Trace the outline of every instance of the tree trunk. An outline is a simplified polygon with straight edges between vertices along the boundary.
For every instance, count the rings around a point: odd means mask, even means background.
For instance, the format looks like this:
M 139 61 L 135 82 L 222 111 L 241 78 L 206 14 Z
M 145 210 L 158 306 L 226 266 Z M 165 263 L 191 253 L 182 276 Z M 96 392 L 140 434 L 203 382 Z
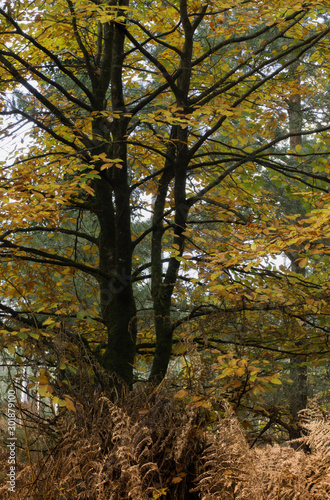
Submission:
M 189 208 L 186 202 L 186 192 L 187 170 L 190 161 L 188 144 L 189 140 L 189 130 L 187 126 L 173 125 L 167 153 L 167 166 L 161 180 L 155 204 L 154 215 L 154 226 L 152 246 L 152 293 L 154 305 L 154 316 L 156 339 L 156 346 L 150 378 L 154 381 L 160 381 L 165 375 L 170 361 L 173 339 L 173 328 L 171 322 L 171 300 L 181 262 L 176 258 L 182 256 L 184 250 L 185 240 L 184 232 L 186 228 Z M 192 111 L 187 104 L 191 78 L 193 38 L 194 32 L 197 28 L 199 23 L 191 23 L 188 15 L 186 2 L 180 2 L 180 12 L 184 34 L 184 43 L 181 55 L 180 68 L 181 73 L 177 81 L 177 87 L 173 90 L 176 96 L 177 118 L 183 118 Z M 165 203 L 170 183 L 174 179 L 174 231 L 172 243 L 178 250 L 178 255 L 170 258 L 167 270 L 163 279 L 161 247 L 164 230 L 162 220 L 164 216 Z
M 187 155 L 187 148 L 188 138 L 187 131 L 175 126 L 174 134 L 176 138 L 174 169 L 170 168 L 166 177 L 163 175 L 164 182 L 155 203 L 154 217 L 155 229 L 153 233 L 152 259 L 153 263 L 152 271 L 152 293 L 154 305 L 154 317 L 156 337 L 156 346 L 150 378 L 154 381 L 160 381 L 166 374 L 171 355 L 173 336 L 173 328 L 171 322 L 171 299 L 176 282 L 180 264 L 178 257 L 182 256 L 184 250 L 185 238 L 184 233 L 187 223 L 189 208 L 186 202 L 186 176 L 188 160 Z M 165 201 L 169 183 L 173 176 L 174 171 L 174 195 L 175 209 L 173 243 L 178 250 L 178 255 L 170 258 L 167 270 L 163 279 L 161 246 L 164 229 L 161 220 L 161 213 L 164 209 Z
M 100 261 L 99 266 L 100 274 L 99 279 L 101 312 L 104 323 L 108 331 L 108 344 L 103 359 L 103 364 L 106 369 L 114 373 L 127 384 L 131 385 L 133 381 L 133 369 L 136 339 L 136 309 L 132 286 L 131 267 L 131 246 L 129 192 L 117 194 L 116 213 L 114 212 L 111 187 L 101 180 L 98 187 L 95 191 L 96 206 L 100 207 L 96 212 L 100 223 L 99 246 L 99 255 Z
M 133 382 L 133 371 L 136 343 L 137 328 L 136 307 L 132 285 L 132 253 L 130 191 L 128 182 L 127 143 L 129 116 L 124 114 L 126 110 L 123 92 L 122 71 L 123 67 L 125 32 L 115 23 L 112 28 L 108 26 L 109 36 L 104 38 L 104 61 L 101 65 L 101 76 L 104 75 L 104 81 L 100 80 L 95 90 L 95 99 L 101 110 L 105 103 L 110 79 L 112 111 L 118 113 L 118 117 L 113 117 L 111 139 L 109 128 L 103 118 L 95 118 L 94 123 L 94 141 L 99 149 L 94 148 L 93 155 L 105 153 L 108 159 L 117 159 L 117 163 L 102 170 L 102 161 L 99 167 L 101 179 L 95 179 L 93 187 L 95 191 L 94 210 L 100 224 L 99 243 L 99 274 L 101 314 L 108 333 L 108 343 L 103 359 L 103 365 L 108 371 L 116 374 L 120 386 L 122 382 L 130 386 Z M 124 0 L 122 5 L 128 5 L 128 1 Z
M 308 377 L 306 361 L 308 356 L 302 355 L 298 355 L 290 359 L 290 377 L 293 382 L 293 387 L 288 391 L 289 403 L 289 410 L 292 419 L 289 434 L 291 440 L 300 438 L 302 434 L 302 429 L 299 423 L 299 412 L 306 408 L 308 397 Z M 298 94 L 289 99 L 288 103 L 289 129 L 290 133 L 294 133 L 301 132 L 302 128 L 302 109 L 301 96 Z M 300 267 L 297 260 L 300 257 L 298 248 L 286 253 L 291 262 L 291 268 L 293 272 L 305 276 L 305 269 Z M 302 143 L 302 135 L 290 136 L 290 147 L 293 149 Z M 299 341 L 295 344 L 299 349 Z M 293 444 L 294 448 L 297 445 Z

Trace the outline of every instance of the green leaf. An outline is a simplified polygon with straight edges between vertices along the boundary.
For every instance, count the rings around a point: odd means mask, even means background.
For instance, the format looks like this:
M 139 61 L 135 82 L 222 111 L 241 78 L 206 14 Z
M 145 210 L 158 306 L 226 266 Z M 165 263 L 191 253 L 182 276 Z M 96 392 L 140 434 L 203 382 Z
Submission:
M 7 348 L 8 352 L 12 355 L 16 352 L 16 346 L 14 344 L 10 344 Z
M 23 340 L 24 340 L 29 337 L 28 336 L 25 332 L 18 332 L 17 336 Z
M 31 337 L 35 339 L 39 339 L 40 335 L 38 333 L 34 332 L 31 332 L 29 333 L 30 337 Z
M 270 380 L 271 383 L 278 385 L 282 385 L 282 382 L 276 377 L 272 377 Z
M 85 311 L 79 311 L 76 316 L 78 317 L 76 318 L 81 320 L 86 318 L 87 314 L 87 312 Z

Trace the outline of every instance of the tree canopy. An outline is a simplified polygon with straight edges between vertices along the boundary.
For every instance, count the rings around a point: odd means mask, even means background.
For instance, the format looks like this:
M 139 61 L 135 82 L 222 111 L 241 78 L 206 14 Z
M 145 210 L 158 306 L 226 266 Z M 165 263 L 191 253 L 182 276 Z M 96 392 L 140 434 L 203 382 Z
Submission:
M 279 372 L 290 357 L 304 355 L 315 364 L 328 359 L 329 284 L 327 270 L 329 247 L 329 129 L 329 7 L 327 1 L 270 0 L 149 1 L 62 0 L 6 1 L 1 8 L 0 80 L 3 157 L 1 163 L 0 267 L 2 294 L 0 305 L 2 345 L 22 360 L 31 359 L 43 350 L 49 366 L 75 371 L 75 345 L 83 356 L 90 356 L 128 385 L 132 385 L 141 359 L 151 364 L 150 380 L 161 382 L 173 357 L 182 354 L 182 340 L 188 337 L 209 356 L 213 383 L 223 380 L 237 405 L 245 392 L 262 393 L 265 386 L 279 383 Z M 49 378 L 40 374 L 39 382 L 49 396 Z M 274 264 L 275 256 L 282 256 L 281 264 Z

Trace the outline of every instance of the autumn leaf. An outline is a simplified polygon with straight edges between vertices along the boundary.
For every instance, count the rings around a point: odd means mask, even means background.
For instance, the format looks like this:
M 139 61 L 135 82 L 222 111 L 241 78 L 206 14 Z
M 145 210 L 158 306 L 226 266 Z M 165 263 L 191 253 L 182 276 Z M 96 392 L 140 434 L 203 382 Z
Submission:
M 70 411 L 76 413 L 76 409 L 71 397 L 66 395 L 64 398 L 66 408 Z
M 187 392 L 185 389 L 181 389 L 181 390 L 177 392 L 174 396 L 175 398 L 180 399 L 181 399 L 187 396 L 188 393 Z

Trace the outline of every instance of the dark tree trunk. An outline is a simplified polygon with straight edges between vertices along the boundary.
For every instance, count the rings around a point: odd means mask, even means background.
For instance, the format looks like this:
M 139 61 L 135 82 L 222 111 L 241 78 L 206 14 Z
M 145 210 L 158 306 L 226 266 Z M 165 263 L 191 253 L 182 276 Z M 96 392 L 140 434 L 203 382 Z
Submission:
M 293 385 L 288 392 L 290 417 L 291 418 L 289 434 L 289 438 L 292 440 L 300 438 L 303 434 L 303 430 L 299 423 L 299 412 L 306 408 L 308 399 L 308 375 L 306 362 L 308 357 L 304 355 L 298 355 L 290 359 L 290 379 L 293 380 Z M 297 133 L 301 132 L 303 123 L 302 118 L 302 109 L 301 96 L 298 94 L 291 97 L 288 101 L 289 129 L 290 133 Z M 299 249 L 293 248 L 287 255 L 291 262 L 291 268 L 293 272 L 305 276 L 305 269 L 299 266 Z M 302 143 L 302 135 L 295 135 L 290 138 L 290 147 L 293 149 Z M 296 345 L 298 349 L 301 343 L 297 341 Z M 296 447 L 295 443 L 292 447 Z
M 173 327 L 171 323 L 171 301 L 174 288 L 177 280 L 180 263 L 177 257 L 182 256 L 184 250 L 185 240 L 184 232 L 186 228 L 189 209 L 186 199 L 186 191 L 187 169 L 190 161 L 188 145 L 189 139 L 189 130 L 187 126 L 173 125 L 169 142 L 167 167 L 160 182 L 158 193 L 155 204 L 154 215 L 154 226 L 152 246 L 152 292 L 154 307 L 154 319 L 156 338 L 156 345 L 152 368 L 150 377 L 152 381 L 160 381 L 166 374 L 171 355 L 173 339 Z M 176 99 L 178 117 L 183 118 L 192 111 L 187 105 L 191 76 L 193 35 L 198 26 L 198 22 L 193 26 L 190 21 L 187 12 L 187 6 L 185 2 L 180 2 L 180 11 L 184 32 L 185 40 L 181 56 L 180 67 L 181 74 L 177 82 L 177 87 L 173 89 Z M 163 279 L 161 247 L 164 231 L 163 222 L 165 202 L 170 182 L 174 180 L 174 226 L 173 243 L 178 250 L 178 256 L 170 258 L 166 272 Z
M 100 171 L 101 179 L 96 179 L 93 184 L 95 193 L 94 211 L 100 223 L 99 244 L 99 275 L 101 314 L 108 333 L 108 342 L 103 359 L 103 366 L 118 377 L 119 385 L 123 382 L 131 387 L 133 380 L 133 371 L 136 343 L 137 327 L 136 308 L 132 285 L 132 253 L 130 191 L 128 183 L 127 142 L 129 119 L 125 112 L 125 105 L 123 93 L 122 73 L 125 33 L 119 25 L 104 26 L 105 32 L 103 42 L 104 57 L 100 64 L 100 78 L 95 87 L 95 100 L 101 110 L 106 100 L 106 95 L 110 85 L 112 110 L 118 113 L 118 117 L 114 117 L 110 136 L 109 126 L 103 118 L 96 118 L 94 122 L 94 141 L 98 148 L 94 150 L 94 154 L 106 153 L 107 158 L 120 160 L 116 164 Z M 129 4 L 124 0 L 123 5 Z
M 103 360 L 103 364 L 106 369 L 113 372 L 127 384 L 131 385 L 132 383 L 136 336 L 136 310 L 132 287 L 131 266 L 131 247 L 130 222 L 129 193 L 117 194 L 116 214 L 113 207 L 112 192 L 109 184 L 101 180 L 95 190 L 95 201 L 100 210 L 95 210 L 100 223 L 99 246 L 99 255 L 100 261 L 99 265 L 100 273 L 99 277 L 101 312 L 103 320 L 108 331 L 108 343 Z

